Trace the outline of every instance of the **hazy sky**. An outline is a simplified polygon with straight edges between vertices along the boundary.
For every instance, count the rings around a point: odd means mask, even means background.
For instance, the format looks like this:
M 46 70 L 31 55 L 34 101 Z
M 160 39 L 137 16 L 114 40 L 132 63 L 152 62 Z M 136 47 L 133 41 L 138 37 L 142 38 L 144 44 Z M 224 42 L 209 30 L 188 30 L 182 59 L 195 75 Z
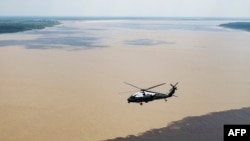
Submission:
M 250 0 L 0 0 L 0 16 L 160 16 L 175 17 L 173 16 L 184 17 L 186 16 L 191 17 L 250 17 Z

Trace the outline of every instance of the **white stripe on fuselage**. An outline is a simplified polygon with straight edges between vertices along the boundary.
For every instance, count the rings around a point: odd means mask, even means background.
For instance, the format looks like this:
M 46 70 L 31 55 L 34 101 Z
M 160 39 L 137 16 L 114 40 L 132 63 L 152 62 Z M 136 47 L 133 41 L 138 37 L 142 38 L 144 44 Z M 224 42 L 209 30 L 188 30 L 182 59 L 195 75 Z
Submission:
M 143 96 L 143 92 L 137 92 L 132 95 L 132 96 L 137 97 L 144 97 L 146 95 L 155 95 L 155 93 L 145 91 L 144 93 L 146 94 L 144 95 Z

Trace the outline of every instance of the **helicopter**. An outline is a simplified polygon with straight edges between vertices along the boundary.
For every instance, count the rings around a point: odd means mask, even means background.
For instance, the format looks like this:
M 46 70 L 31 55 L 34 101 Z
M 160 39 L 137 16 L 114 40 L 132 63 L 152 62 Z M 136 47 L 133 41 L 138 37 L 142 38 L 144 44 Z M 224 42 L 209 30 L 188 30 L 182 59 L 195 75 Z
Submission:
M 135 103 L 140 103 L 140 105 L 143 105 L 143 102 L 147 103 L 147 102 L 155 100 L 164 99 L 167 103 L 167 98 L 174 96 L 175 96 L 174 94 L 177 89 L 177 87 L 176 87 L 178 83 L 178 81 L 175 85 L 171 84 L 169 85 L 172 87 L 169 91 L 169 93 L 162 93 L 151 91 L 148 90 L 167 84 L 166 83 L 162 83 L 157 85 L 155 85 L 151 87 L 144 89 L 141 88 L 127 82 L 123 82 L 128 85 L 136 88 L 140 90 L 140 91 L 133 94 L 127 99 L 128 103 L 132 102 Z

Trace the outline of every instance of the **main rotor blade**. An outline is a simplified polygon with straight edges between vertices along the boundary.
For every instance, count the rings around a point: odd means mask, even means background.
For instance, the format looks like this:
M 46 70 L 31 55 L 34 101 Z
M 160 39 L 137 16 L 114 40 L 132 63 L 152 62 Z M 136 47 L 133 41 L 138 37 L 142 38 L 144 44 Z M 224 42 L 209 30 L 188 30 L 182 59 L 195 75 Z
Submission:
M 162 83 L 148 88 L 147 89 L 143 89 L 143 90 L 147 90 L 152 89 L 156 87 L 158 87 L 162 85 L 165 85 L 167 83 Z
M 171 84 L 169 84 L 173 87 L 176 87 L 178 83 L 178 81 L 175 85 Z
M 127 82 L 123 82 L 126 84 L 136 88 L 142 90 L 142 89 L 138 87 Z
M 174 85 L 175 87 L 178 83 L 178 82 Z
M 136 91 L 132 91 L 122 92 L 117 93 L 120 94 L 133 93 L 138 92 L 138 90 Z

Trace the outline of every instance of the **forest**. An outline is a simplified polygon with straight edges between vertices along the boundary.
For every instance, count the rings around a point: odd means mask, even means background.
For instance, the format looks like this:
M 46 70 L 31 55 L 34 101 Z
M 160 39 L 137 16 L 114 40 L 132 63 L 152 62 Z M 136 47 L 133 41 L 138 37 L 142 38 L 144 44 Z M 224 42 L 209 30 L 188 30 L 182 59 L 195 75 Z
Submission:
M 0 19 L 0 34 L 3 33 L 12 33 L 24 31 L 36 29 L 42 29 L 46 27 L 49 27 L 60 24 L 60 22 L 55 20 L 39 19 Z
M 220 24 L 220 26 L 228 28 L 237 29 L 244 30 L 250 32 L 250 22 L 231 22 L 233 23 Z

